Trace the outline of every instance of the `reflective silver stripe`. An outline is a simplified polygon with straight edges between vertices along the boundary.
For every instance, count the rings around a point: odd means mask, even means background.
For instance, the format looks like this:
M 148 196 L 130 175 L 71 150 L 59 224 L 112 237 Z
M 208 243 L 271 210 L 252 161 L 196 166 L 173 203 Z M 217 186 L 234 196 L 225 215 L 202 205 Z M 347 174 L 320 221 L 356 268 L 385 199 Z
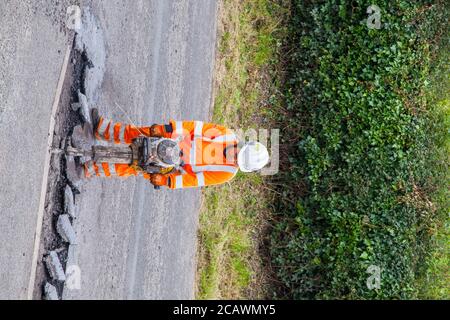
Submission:
M 202 172 L 206 171 L 217 172 L 222 172 L 237 173 L 238 169 L 238 168 L 234 166 L 222 165 L 210 165 L 194 166 L 193 164 L 192 169 L 195 172 Z
M 194 124 L 194 136 L 199 137 L 203 136 L 202 135 L 203 127 L 203 122 L 201 121 L 195 121 Z
M 196 137 L 194 136 L 193 140 L 192 138 L 190 153 L 190 163 L 191 165 L 195 165 L 196 163 Z
M 205 186 L 205 182 L 204 173 L 202 172 L 196 174 L 198 182 L 198 186 L 200 187 Z
M 122 124 L 121 125 L 119 133 L 119 141 L 121 142 L 125 142 L 125 133 L 126 125 Z
M 108 164 L 109 169 L 111 176 L 116 175 L 117 175 L 115 167 L 115 164 Z
M 107 141 L 111 141 L 111 130 L 112 132 L 115 130 L 111 129 L 113 130 L 110 129 L 113 128 L 113 124 L 111 121 L 111 125 L 100 135 Z M 109 139 L 106 139 L 106 135 L 108 134 L 109 135 Z
M 106 176 L 106 175 L 103 168 L 102 164 L 101 163 L 97 165 L 99 174 L 101 175 L 99 176 Z
M 94 168 L 93 163 L 94 162 L 90 161 L 86 164 L 87 166 L 87 168 L 89 175 L 94 176 L 96 175 L 95 169 Z
M 227 141 L 231 142 L 233 141 L 237 141 L 237 138 L 235 134 L 233 133 L 229 133 L 231 134 L 227 134 L 223 136 L 218 137 L 215 139 L 213 140 L 220 141 Z
M 103 119 L 101 126 L 98 128 L 98 132 L 99 134 L 104 136 L 104 135 L 106 132 L 106 130 L 108 126 L 111 121 L 107 119 Z
M 179 175 L 175 177 L 175 188 L 183 188 L 183 186 L 182 175 Z
M 175 134 L 181 135 L 183 132 L 183 122 L 181 121 L 176 121 L 175 124 L 176 128 L 175 129 Z

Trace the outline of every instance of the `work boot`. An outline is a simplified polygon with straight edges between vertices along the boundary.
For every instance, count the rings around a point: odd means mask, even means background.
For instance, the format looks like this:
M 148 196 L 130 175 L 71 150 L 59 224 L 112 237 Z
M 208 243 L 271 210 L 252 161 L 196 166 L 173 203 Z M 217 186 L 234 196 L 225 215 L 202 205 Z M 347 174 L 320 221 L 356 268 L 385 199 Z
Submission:
M 90 150 L 95 143 L 95 140 L 93 132 L 92 127 L 90 123 L 86 123 L 83 125 L 77 125 L 73 130 L 73 132 L 70 138 L 71 146 L 72 146 L 78 149 L 85 150 Z
M 94 134 L 97 132 L 98 127 L 100 120 L 99 112 L 97 108 L 92 108 L 91 111 L 91 116 L 92 126 Z

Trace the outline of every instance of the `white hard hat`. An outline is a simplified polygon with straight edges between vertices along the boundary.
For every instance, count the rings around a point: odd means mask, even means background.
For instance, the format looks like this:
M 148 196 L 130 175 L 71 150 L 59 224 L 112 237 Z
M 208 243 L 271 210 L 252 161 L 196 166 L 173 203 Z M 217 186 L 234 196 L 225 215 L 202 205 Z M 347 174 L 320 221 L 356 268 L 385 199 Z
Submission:
M 251 172 L 259 170 L 263 168 L 269 161 L 270 157 L 266 147 L 262 144 L 258 142 L 249 142 L 244 145 L 239 152 L 238 157 L 238 164 L 241 171 L 246 172 Z

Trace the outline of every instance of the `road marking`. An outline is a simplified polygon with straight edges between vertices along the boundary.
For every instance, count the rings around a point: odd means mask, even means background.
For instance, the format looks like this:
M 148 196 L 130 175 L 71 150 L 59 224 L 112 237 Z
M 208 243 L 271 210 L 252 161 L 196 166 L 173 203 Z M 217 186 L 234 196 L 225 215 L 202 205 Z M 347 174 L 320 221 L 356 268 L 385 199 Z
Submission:
M 43 220 L 47 190 L 49 172 L 51 156 L 51 147 L 53 142 L 56 114 L 59 103 L 64 81 L 72 46 L 68 44 L 66 51 L 57 86 L 52 108 L 52 111 L 50 119 L 50 124 L 47 143 L 47 147 L 44 165 L 44 171 L 42 183 L 39 207 L 37 217 L 37 223 L 35 233 L 33 254 L 27 296 L 27 300 L 32 300 L 34 291 L 36 273 L 39 251 L 42 229 Z

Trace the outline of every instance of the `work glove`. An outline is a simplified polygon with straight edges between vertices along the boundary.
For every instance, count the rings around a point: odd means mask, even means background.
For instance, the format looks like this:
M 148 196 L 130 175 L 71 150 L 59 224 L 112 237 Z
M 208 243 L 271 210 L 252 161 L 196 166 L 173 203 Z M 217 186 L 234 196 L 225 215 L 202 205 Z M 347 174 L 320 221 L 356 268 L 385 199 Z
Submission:
M 150 127 L 150 136 L 153 137 L 164 137 L 166 132 L 165 130 L 165 126 L 163 125 L 162 125 L 155 124 Z
M 159 187 L 160 186 L 168 186 L 168 178 L 166 175 L 160 174 L 151 174 L 150 178 L 150 182 L 155 186 Z

